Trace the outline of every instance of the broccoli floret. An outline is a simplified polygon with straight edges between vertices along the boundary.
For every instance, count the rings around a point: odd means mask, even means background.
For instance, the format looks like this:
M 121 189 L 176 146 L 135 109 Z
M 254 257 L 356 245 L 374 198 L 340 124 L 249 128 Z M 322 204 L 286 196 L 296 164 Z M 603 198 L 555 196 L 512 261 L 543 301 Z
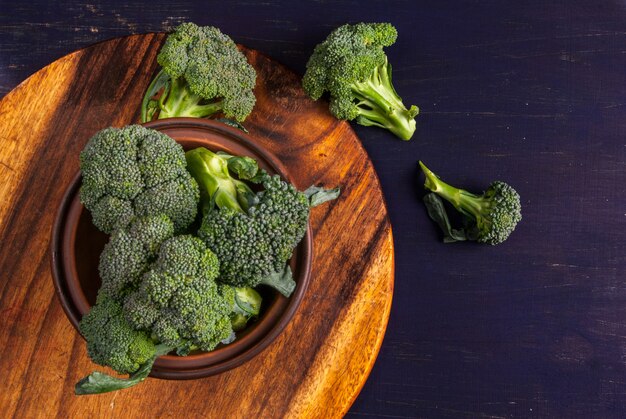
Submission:
M 167 216 L 163 215 L 136 218 L 128 227 L 114 231 L 109 241 L 105 246 L 100 256 L 99 271 L 102 282 L 101 289 L 109 295 L 119 300 L 136 287 L 141 277 L 148 269 L 150 264 L 155 258 L 162 242 L 174 235 L 174 225 Z
M 391 67 L 382 48 L 392 45 L 397 37 L 397 30 L 389 23 L 361 23 L 353 25 L 343 25 L 331 32 L 327 39 L 316 47 L 307 64 L 303 82 L 304 91 L 313 99 L 317 101 L 327 90 L 330 95 L 330 112 L 339 119 L 354 120 L 359 124 L 366 126 L 376 126 L 387 129 L 403 140 L 410 140 L 416 128 L 415 117 L 420 110 L 412 105 L 408 111 L 393 86 L 391 76 Z
M 256 161 L 249 157 L 234 156 L 222 153 L 214 153 L 204 148 L 197 148 L 186 153 L 188 169 L 200 186 L 204 217 L 198 235 L 219 258 L 221 265 L 219 281 L 237 287 L 255 287 L 260 284 L 268 285 L 289 297 L 295 287 L 290 267 L 285 264 L 291 257 L 293 250 L 303 237 L 307 227 L 310 208 L 339 196 L 339 189 L 328 190 L 313 186 L 303 193 L 277 175 L 271 176 L 259 167 Z M 255 193 L 245 181 L 261 185 L 263 190 Z
M 198 235 L 217 256 L 221 263 L 220 281 L 238 287 L 254 287 L 260 284 L 269 285 L 288 297 L 295 287 L 290 270 L 286 263 L 292 255 L 293 250 L 303 237 L 307 227 L 309 212 L 309 202 L 307 196 L 288 183 L 281 180 L 279 176 L 266 176 L 262 184 L 264 190 L 255 194 L 255 204 L 250 206 L 247 212 L 234 210 L 228 207 L 211 209 L 205 213 Z
M 174 350 L 180 355 L 187 355 L 191 349 L 211 350 L 219 343 L 231 343 L 235 338 L 235 332 L 243 329 L 250 320 L 258 316 L 261 303 L 261 296 L 252 289 L 231 287 L 214 282 L 219 272 L 219 261 L 200 239 L 187 235 L 173 237 L 173 224 L 166 215 L 135 218 L 126 228 L 115 230 L 100 259 L 100 271 L 103 282 L 98 294 L 97 303 L 81 321 L 80 328 L 87 342 L 89 355 L 94 362 L 111 367 L 121 373 L 130 373 L 129 378 L 116 378 L 100 372 L 94 372 L 76 383 L 75 394 L 95 394 L 127 388 L 139 383 L 148 377 L 155 359 Z
M 494 245 L 505 241 L 514 230 L 516 226 L 522 219 L 520 197 L 518 193 L 509 185 L 500 181 L 494 181 L 482 195 L 476 195 L 467 191 L 453 187 L 442 181 L 420 161 L 419 164 L 426 177 L 425 187 L 451 203 L 459 212 L 465 216 L 467 223 L 465 230 L 467 238 Z
M 155 344 L 145 332 L 135 330 L 128 323 L 123 314 L 122 307 L 119 303 L 104 292 L 100 292 L 96 303 L 80 322 L 80 330 L 87 342 L 87 350 L 90 357 L 97 364 L 110 367 L 120 373 L 132 373 L 138 370 L 140 366 L 155 355 Z
M 148 376 L 157 357 L 168 353 L 173 349 L 162 344 L 156 344 L 146 332 L 133 329 L 124 318 L 122 304 L 104 292 L 100 290 L 96 303 L 80 322 L 80 330 L 87 343 L 87 350 L 90 357 L 95 363 L 112 368 L 120 373 L 130 373 L 129 378 L 120 378 L 96 371 L 79 381 L 75 386 L 75 394 L 80 395 L 103 393 L 131 387 L 145 380 Z
M 157 260 L 152 264 L 150 269 L 142 278 L 138 288 L 127 296 L 124 303 L 125 317 L 134 328 L 149 330 L 157 341 L 177 349 L 178 354 L 184 355 L 195 348 L 210 352 L 220 342 L 228 339 L 233 333 L 230 318 L 234 306 L 222 294 L 215 280 L 219 272 L 219 261 L 215 254 L 208 249 L 200 239 L 188 235 L 172 237 L 161 244 Z
M 103 232 L 110 233 L 116 229 L 125 227 L 135 216 L 166 215 L 173 221 L 176 232 L 181 232 L 193 222 L 197 213 L 197 205 L 199 198 L 198 185 L 186 170 L 186 163 L 183 148 L 165 134 L 137 125 L 120 128 L 107 128 L 95 134 L 89 141 L 80 155 L 80 165 L 83 178 L 80 193 L 81 202 L 91 211 L 94 225 Z
M 200 27 L 192 23 L 183 23 L 170 34 L 156 59 L 162 68 L 147 89 L 142 105 L 141 114 L 142 122 L 157 119 L 176 117 L 208 117 L 222 112 L 226 117 L 242 121 L 250 114 L 256 101 L 253 91 L 256 81 L 256 73 L 232 39 L 214 27 Z

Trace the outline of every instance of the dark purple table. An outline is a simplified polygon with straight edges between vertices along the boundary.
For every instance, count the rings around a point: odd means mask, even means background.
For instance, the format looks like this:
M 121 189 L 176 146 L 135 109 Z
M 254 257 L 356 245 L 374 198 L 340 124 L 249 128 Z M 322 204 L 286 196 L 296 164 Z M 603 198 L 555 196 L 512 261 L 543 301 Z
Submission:
M 154 2 L 32 0 L 28 2 L 0 2 L 0 96 L 41 67 L 75 49 L 116 36 L 166 30 L 186 20 L 218 26 L 237 41 L 264 52 L 301 73 L 312 48 L 333 28 L 345 22 L 391 21 L 399 30 L 399 41 L 388 50 L 397 89 L 407 103 L 420 105 L 419 128 L 412 142 L 405 143 L 376 128 L 355 127 L 380 175 L 393 224 L 397 258 L 394 303 L 385 342 L 370 378 L 350 412 L 350 416 L 403 417 L 626 417 L 626 86 L 626 4 L 622 1 L 456 1 L 335 2 L 251 1 L 217 2 L 173 0 L 159 5 Z M 419 158 L 449 181 L 480 191 L 497 178 L 513 184 L 522 196 L 524 219 L 507 243 L 494 247 L 465 243 L 444 245 L 421 204 L 422 189 L 416 165 Z

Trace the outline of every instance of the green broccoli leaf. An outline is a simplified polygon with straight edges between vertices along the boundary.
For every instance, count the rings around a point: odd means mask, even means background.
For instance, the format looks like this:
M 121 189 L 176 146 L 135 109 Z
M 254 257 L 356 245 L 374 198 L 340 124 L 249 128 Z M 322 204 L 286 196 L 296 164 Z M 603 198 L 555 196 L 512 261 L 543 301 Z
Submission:
M 105 373 L 94 371 L 88 376 L 80 380 L 75 386 L 75 395 L 81 395 L 100 394 L 119 390 L 131 387 L 144 381 L 149 375 L 155 360 L 159 356 L 164 355 L 172 351 L 172 348 L 165 345 L 156 345 L 156 355 L 147 361 L 135 372 L 127 378 L 122 378 L 114 377 Z
M 463 241 L 468 240 L 463 229 L 454 229 L 452 228 L 442 200 L 436 193 L 430 193 L 424 196 L 423 200 L 428 212 L 429 217 L 439 225 L 444 235 L 443 239 L 444 243 L 450 243 L 458 241 Z
M 313 185 L 303 192 L 309 200 L 309 204 L 311 208 L 322 204 L 328 201 L 333 200 L 338 198 L 340 194 L 340 189 L 339 187 L 331 189 L 325 189 L 321 187 Z
M 286 297 L 289 297 L 294 290 L 296 286 L 290 266 L 286 265 L 285 269 L 283 271 L 279 271 L 273 272 L 269 275 L 260 280 L 260 284 L 267 285 L 277 290 Z

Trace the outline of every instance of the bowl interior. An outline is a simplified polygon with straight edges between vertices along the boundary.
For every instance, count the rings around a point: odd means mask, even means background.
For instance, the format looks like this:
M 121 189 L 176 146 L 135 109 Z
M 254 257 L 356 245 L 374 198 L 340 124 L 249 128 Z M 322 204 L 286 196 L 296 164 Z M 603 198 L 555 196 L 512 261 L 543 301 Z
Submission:
M 257 287 L 263 298 L 261 314 L 257 320 L 242 331 L 237 333 L 237 338 L 233 343 L 219 346 L 211 352 L 197 352 L 184 357 L 169 355 L 159 357 L 155 363 L 151 375 L 156 377 L 182 379 L 211 375 L 237 366 L 251 358 L 269 345 L 288 323 L 301 300 L 308 283 L 312 254 L 310 226 L 305 237 L 295 250 L 290 263 L 297 286 L 290 298 L 286 298 L 270 288 Z M 53 234 L 53 270 L 57 292 L 70 321 L 77 328 L 81 318 L 95 302 L 101 282 L 98 272 L 99 256 L 109 237 L 94 227 L 89 213 L 80 202 L 78 193 L 81 180 L 78 174 L 68 190 L 59 211 Z M 242 132 L 218 122 L 183 118 L 176 118 L 148 123 L 146 127 L 157 129 L 173 138 L 187 150 L 199 147 L 206 147 L 213 151 L 222 151 L 235 155 L 252 156 L 268 173 L 281 175 L 285 180 L 294 181 L 275 157 L 255 144 L 253 140 Z

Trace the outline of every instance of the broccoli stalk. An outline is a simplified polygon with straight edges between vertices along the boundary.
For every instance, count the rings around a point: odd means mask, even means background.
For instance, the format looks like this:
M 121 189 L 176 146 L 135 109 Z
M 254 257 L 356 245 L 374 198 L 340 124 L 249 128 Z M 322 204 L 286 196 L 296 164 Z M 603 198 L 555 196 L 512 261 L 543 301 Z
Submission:
M 212 27 L 200 27 L 192 23 L 183 23 L 168 37 L 157 57 L 158 62 L 162 68 L 150 84 L 143 98 L 141 109 L 141 122 L 157 119 L 176 117 L 192 117 L 203 118 L 222 113 L 227 117 L 241 122 L 249 115 L 255 105 L 255 97 L 253 91 L 256 81 L 256 73 L 231 38 Z
M 198 180 L 205 213 L 208 209 L 207 205 L 213 203 L 220 208 L 228 208 L 234 211 L 245 213 L 254 201 L 255 194 L 247 184 L 240 179 L 251 179 L 257 175 L 258 169 L 257 163 L 253 158 L 232 156 L 224 153 L 215 153 L 203 147 L 186 152 L 187 168 L 193 177 Z M 239 179 L 232 178 L 230 172 L 237 174 Z
M 359 124 L 366 126 L 376 126 L 389 130 L 403 140 L 410 140 L 416 128 L 415 117 L 420 110 L 414 105 L 407 109 L 392 84 L 391 67 L 383 48 L 392 45 L 397 37 L 397 30 L 389 23 L 361 23 L 354 25 L 344 25 L 334 30 L 322 44 L 317 45 L 307 64 L 307 69 L 303 79 L 304 90 L 312 99 L 317 100 L 327 91 L 330 95 L 330 112 L 339 119 L 354 120 Z
M 352 92 L 357 100 L 356 105 L 358 109 L 357 123 L 364 126 L 376 126 L 389 130 L 403 140 L 410 140 L 416 128 L 415 117 L 419 111 L 415 104 L 407 110 L 392 84 L 391 75 L 391 67 L 385 56 L 385 62 L 374 69 L 370 77 L 363 82 L 354 82 L 351 87 Z
M 454 187 L 441 180 L 420 161 L 419 164 L 425 176 L 425 187 L 449 202 L 465 217 L 467 222 L 466 231 L 466 238 L 494 245 L 506 240 L 521 219 L 521 207 L 519 194 L 509 185 L 499 181 L 493 182 L 482 195 L 477 195 L 462 189 Z
M 236 287 L 234 290 L 234 301 L 230 318 L 232 327 L 235 332 L 242 330 L 246 325 L 249 320 L 258 317 L 261 308 L 262 298 L 259 293 L 252 288 L 248 287 Z
M 222 111 L 222 101 L 218 101 L 204 104 L 205 99 L 201 96 L 192 92 L 182 76 L 172 80 L 168 73 L 163 70 L 161 70 L 149 86 L 143 101 L 142 112 L 142 123 L 151 120 L 154 115 L 154 111 L 158 108 L 159 112 L 158 119 L 177 117 L 188 117 L 203 118 Z M 159 93 L 160 88 L 164 89 L 158 100 L 151 102 L 152 98 Z

